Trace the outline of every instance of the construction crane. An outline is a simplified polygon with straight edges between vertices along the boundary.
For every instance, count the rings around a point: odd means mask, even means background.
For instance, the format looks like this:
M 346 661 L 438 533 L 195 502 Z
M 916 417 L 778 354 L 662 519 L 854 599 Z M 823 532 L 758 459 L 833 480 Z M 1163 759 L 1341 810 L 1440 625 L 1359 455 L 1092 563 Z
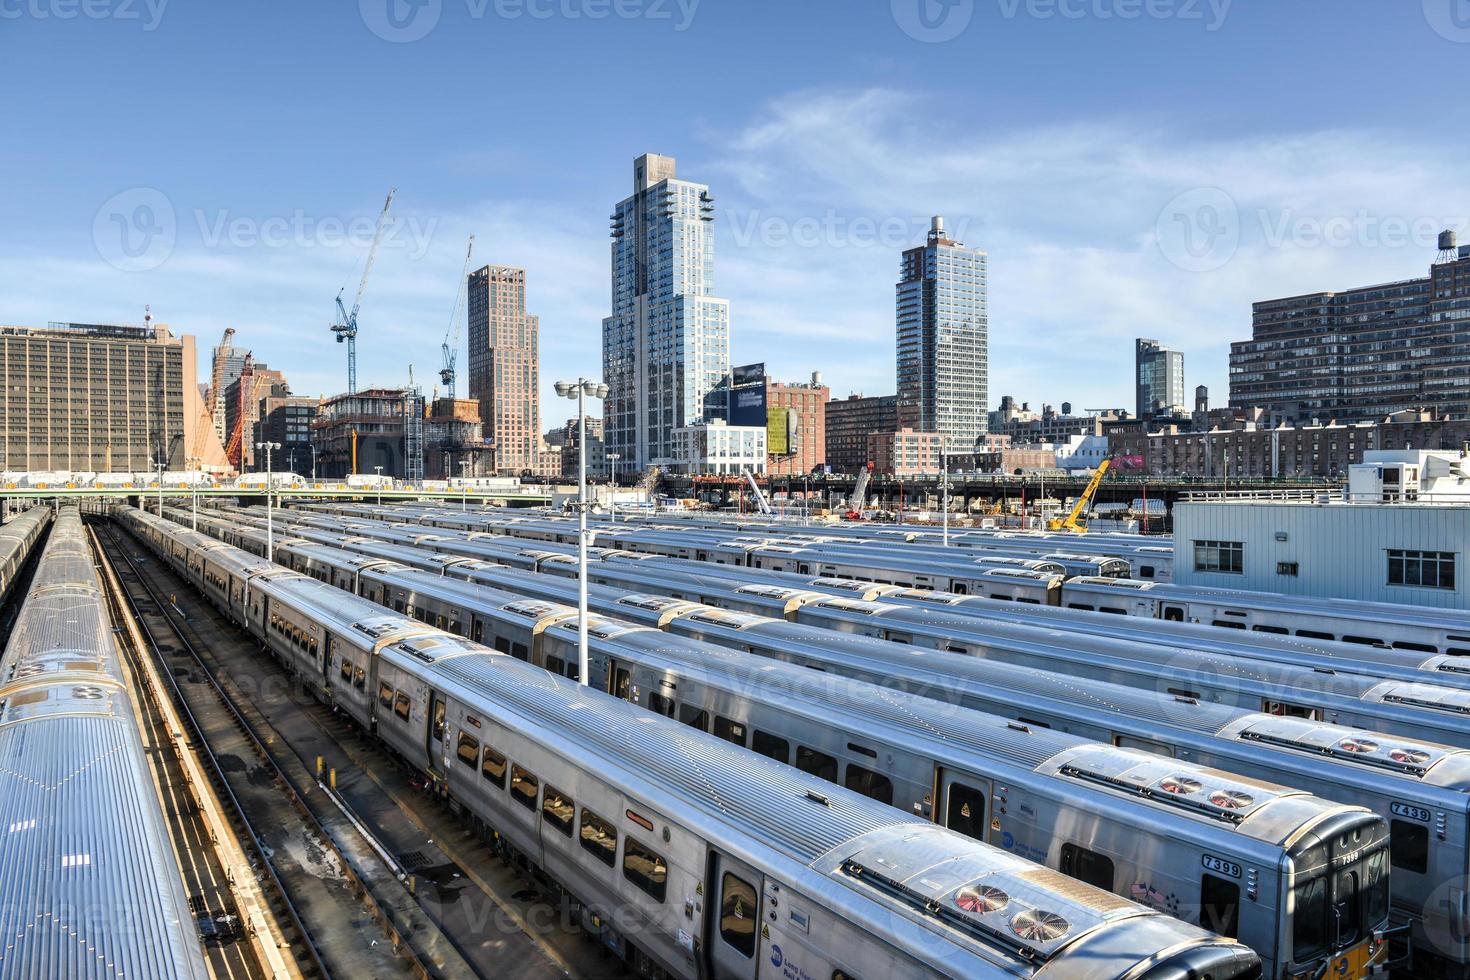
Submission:
M 446 331 L 445 339 L 442 345 L 443 366 L 439 373 L 442 383 L 446 386 L 448 398 L 452 401 L 456 398 L 456 363 L 460 339 L 458 313 L 461 296 L 466 289 L 466 277 L 473 250 L 474 236 L 470 235 L 468 241 L 468 245 L 464 263 L 455 294 L 455 299 L 449 327 Z
M 330 327 L 338 342 L 346 342 L 348 346 L 348 394 L 356 393 L 356 340 L 358 333 L 358 315 L 361 303 L 384 231 L 388 214 L 397 188 L 390 188 L 383 208 L 379 216 L 371 245 L 365 260 L 363 272 L 351 311 L 347 311 L 341 298 L 346 286 L 339 289 L 336 299 L 339 320 Z
M 253 355 L 247 354 L 241 373 L 242 399 L 234 426 L 230 434 L 226 449 L 226 460 L 239 471 L 243 471 L 244 456 L 241 445 L 246 414 L 247 406 L 254 403 L 259 387 L 264 380 L 264 376 L 256 377 L 253 371 Z M 248 374 L 251 378 L 252 382 L 248 395 L 244 390 L 244 379 Z
M 1048 523 L 1048 530 L 1053 531 L 1067 530 L 1077 533 L 1086 533 L 1088 527 L 1082 517 L 1087 511 L 1110 465 L 1110 459 L 1103 459 L 1099 464 L 1091 479 L 1069 514 L 1064 518 L 1053 518 Z
M 772 516 L 772 510 L 753 473 L 749 468 L 741 466 L 740 474 L 746 479 L 753 493 L 755 501 L 760 511 L 763 516 Z

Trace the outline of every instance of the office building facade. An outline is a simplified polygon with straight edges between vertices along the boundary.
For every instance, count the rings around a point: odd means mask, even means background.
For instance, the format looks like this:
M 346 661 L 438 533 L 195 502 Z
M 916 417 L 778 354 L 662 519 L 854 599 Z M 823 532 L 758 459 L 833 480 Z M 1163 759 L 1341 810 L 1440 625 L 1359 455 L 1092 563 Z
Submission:
M 151 470 L 161 453 L 170 471 L 200 466 L 199 459 L 212 463 L 219 454 L 197 384 L 197 366 L 193 337 L 174 337 L 165 325 L 149 323 L 144 327 L 59 323 L 43 327 L 0 326 L 0 471 L 126 472 Z M 210 453 L 202 442 L 216 448 Z
M 307 478 L 313 476 L 314 450 L 311 443 L 311 423 L 315 420 L 320 402 L 317 398 L 293 396 L 288 386 L 281 384 L 274 384 L 267 395 L 261 398 L 254 428 L 257 442 L 272 442 L 282 447 L 272 451 L 270 461 L 273 472 L 292 472 Z M 264 471 L 265 457 L 257 451 L 260 469 Z
M 987 254 L 982 250 L 969 248 L 947 236 L 942 217 L 935 216 L 925 245 L 906 250 L 902 255 L 900 280 L 896 286 L 897 390 L 900 425 L 921 432 L 939 432 L 952 452 L 970 452 L 988 430 L 988 309 Z
M 487 265 L 468 276 L 467 293 L 470 397 L 478 401 L 484 436 L 493 447 L 494 470 L 514 474 L 536 469 L 541 448 L 539 405 L 539 318 L 526 312 L 526 272 L 519 268 Z
M 1335 292 L 1322 292 L 1253 303 L 1251 340 L 1231 344 L 1229 405 L 1233 408 L 1264 408 L 1272 420 L 1295 422 L 1374 420 L 1402 410 L 1429 410 L 1455 417 L 1470 416 L 1470 245 L 1444 249 L 1426 277 Z
M 603 379 L 610 391 L 603 407 L 606 445 L 632 471 L 676 462 L 675 431 L 703 420 L 707 394 L 729 373 L 729 302 L 715 296 L 714 271 L 713 200 L 706 185 L 677 179 L 674 158 L 645 153 L 634 162 L 634 193 L 617 204 L 611 219 L 612 311 L 603 321 Z
M 1183 413 L 1186 409 L 1183 354 L 1160 344 L 1155 340 L 1139 337 L 1135 343 L 1136 417 L 1144 420 Z

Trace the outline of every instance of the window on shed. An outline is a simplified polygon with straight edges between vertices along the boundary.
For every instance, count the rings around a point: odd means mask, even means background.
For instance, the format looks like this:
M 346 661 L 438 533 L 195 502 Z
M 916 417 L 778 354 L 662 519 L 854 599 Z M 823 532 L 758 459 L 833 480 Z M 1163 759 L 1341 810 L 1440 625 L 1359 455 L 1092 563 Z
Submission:
M 1388 566 L 1387 583 L 1392 585 L 1455 590 L 1455 553 L 1451 552 L 1399 549 L 1389 549 L 1387 553 Z
M 1243 574 L 1243 542 L 1207 540 L 1197 540 L 1193 542 L 1195 570 L 1201 572 L 1214 572 L 1236 574 Z

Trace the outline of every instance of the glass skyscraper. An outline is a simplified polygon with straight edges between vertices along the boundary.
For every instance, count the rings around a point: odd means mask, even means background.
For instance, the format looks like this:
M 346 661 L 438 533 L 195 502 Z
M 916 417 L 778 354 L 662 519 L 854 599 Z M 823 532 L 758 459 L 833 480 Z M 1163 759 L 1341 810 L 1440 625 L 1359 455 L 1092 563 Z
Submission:
M 1136 417 L 1145 420 L 1172 414 L 1182 414 L 1186 412 L 1183 354 L 1166 347 L 1151 339 L 1137 337 L 1135 355 L 1136 393 Z
M 611 217 L 612 315 L 603 320 L 603 380 L 610 388 L 604 407 L 606 448 L 635 470 L 673 464 L 675 457 L 674 430 L 703 419 L 705 396 L 730 372 L 728 301 L 714 297 L 713 200 L 706 185 L 675 179 L 675 159 L 647 153 L 634 162 L 634 193 L 619 203 Z
M 903 252 L 900 279 L 896 286 L 897 394 L 899 426 L 922 432 L 938 432 L 944 437 L 947 450 L 967 453 L 986 434 L 988 423 L 988 358 L 987 255 L 983 250 L 968 248 L 947 236 L 942 217 L 933 217 L 926 244 Z

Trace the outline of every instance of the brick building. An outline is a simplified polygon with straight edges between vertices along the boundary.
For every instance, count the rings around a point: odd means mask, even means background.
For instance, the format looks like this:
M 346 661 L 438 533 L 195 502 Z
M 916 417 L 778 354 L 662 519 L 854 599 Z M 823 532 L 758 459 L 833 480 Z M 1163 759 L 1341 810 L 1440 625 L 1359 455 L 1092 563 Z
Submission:
M 825 462 L 835 474 L 856 475 L 871 459 L 868 435 L 877 432 L 891 433 L 899 429 L 897 395 L 865 397 L 856 393 L 845 399 L 828 400 L 824 413 L 825 443 Z

